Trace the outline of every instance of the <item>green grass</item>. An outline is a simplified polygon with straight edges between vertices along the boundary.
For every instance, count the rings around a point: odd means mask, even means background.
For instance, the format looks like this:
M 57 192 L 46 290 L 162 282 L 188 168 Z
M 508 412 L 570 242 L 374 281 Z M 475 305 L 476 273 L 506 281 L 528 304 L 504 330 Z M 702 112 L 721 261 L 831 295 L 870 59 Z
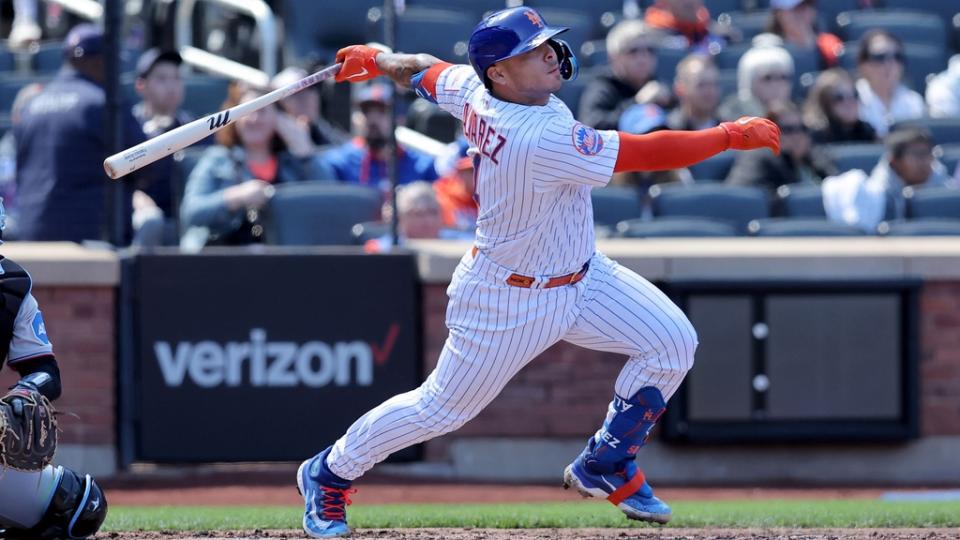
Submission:
M 844 500 L 810 501 L 782 500 L 752 501 L 696 501 L 678 502 L 673 505 L 674 518 L 669 527 L 719 527 L 732 528 L 755 527 L 795 527 L 799 528 L 826 527 L 960 527 L 960 502 L 890 502 L 870 500 Z M 569 503 L 444 505 L 438 504 L 398 505 L 354 505 L 349 508 L 350 525 L 359 528 L 455 527 L 520 528 L 626 527 L 638 525 L 626 520 L 618 509 L 605 502 L 578 501 Z M 113 507 L 104 526 L 105 531 L 167 530 L 198 531 L 273 529 L 299 529 L 302 507 Z

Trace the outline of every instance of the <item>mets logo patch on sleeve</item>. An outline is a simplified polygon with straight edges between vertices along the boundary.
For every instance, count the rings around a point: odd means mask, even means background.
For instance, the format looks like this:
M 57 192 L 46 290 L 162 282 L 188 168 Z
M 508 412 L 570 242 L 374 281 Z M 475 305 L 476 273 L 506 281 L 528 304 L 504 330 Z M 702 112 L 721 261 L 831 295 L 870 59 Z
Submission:
M 41 312 L 38 311 L 35 315 L 32 324 L 33 330 L 36 338 L 42 343 L 48 345 L 50 344 L 47 334 L 44 321 Z
M 583 155 L 592 156 L 601 152 L 604 146 L 603 140 L 599 133 L 593 128 L 578 123 L 573 126 L 572 135 L 573 143 L 577 150 Z

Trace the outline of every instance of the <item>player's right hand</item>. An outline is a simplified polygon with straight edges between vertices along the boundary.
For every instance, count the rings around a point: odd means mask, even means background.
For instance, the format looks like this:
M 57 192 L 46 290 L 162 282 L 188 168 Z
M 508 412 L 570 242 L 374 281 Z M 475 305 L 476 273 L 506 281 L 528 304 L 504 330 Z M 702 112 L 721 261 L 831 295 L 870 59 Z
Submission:
M 737 121 L 721 123 L 719 127 L 723 128 L 728 134 L 728 148 L 739 150 L 749 150 L 761 148 L 769 148 L 778 156 L 780 152 L 780 129 L 775 123 L 765 118 L 753 117 L 741 117 Z
M 336 82 L 362 82 L 380 76 L 382 72 L 377 65 L 376 58 L 382 51 L 378 49 L 364 45 L 352 45 L 339 50 L 336 55 L 336 62 L 342 64 L 340 69 L 335 78 Z

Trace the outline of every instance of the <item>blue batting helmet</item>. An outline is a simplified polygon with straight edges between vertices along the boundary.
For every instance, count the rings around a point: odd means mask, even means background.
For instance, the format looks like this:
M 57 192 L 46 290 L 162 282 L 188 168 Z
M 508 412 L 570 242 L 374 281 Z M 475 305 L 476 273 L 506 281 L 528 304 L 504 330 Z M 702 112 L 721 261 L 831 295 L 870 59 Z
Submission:
M 547 41 L 554 49 L 558 58 L 561 76 L 566 80 L 574 80 L 578 73 L 578 65 L 575 55 L 567 43 L 553 37 L 570 29 L 568 27 L 549 27 L 540 14 L 530 7 L 516 7 L 495 12 L 487 17 L 477 25 L 470 38 L 468 47 L 469 61 L 477 74 L 488 88 L 491 86 L 486 75 L 486 70 L 495 63 L 530 51 Z

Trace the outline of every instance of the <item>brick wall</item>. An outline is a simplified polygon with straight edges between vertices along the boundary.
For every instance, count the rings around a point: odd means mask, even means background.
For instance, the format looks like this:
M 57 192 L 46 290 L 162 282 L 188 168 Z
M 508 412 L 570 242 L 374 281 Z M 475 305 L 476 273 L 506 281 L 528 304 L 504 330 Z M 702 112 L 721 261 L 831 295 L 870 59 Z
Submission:
M 592 433 L 601 422 L 613 390 L 613 384 L 624 360 L 622 356 L 591 351 L 561 342 L 552 347 L 524 368 L 480 415 L 457 432 L 456 437 L 471 436 L 580 437 Z M 960 435 L 960 282 L 936 282 L 925 285 L 921 297 L 921 405 L 922 435 Z M 423 289 L 424 300 L 425 364 L 428 373 L 434 367 L 445 337 L 444 315 L 446 303 L 445 285 L 426 285 Z M 442 457 L 449 438 L 441 438 L 426 450 L 428 457 Z
M 56 406 L 61 413 L 60 424 L 63 431 L 60 442 L 64 444 L 89 445 L 115 445 L 115 333 L 114 329 L 115 293 L 112 287 L 95 287 L 43 286 L 34 288 L 33 293 L 40 306 L 61 371 L 64 391 Z M 0 383 L 4 389 L 17 379 L 17 375 L 8 368 L 0 372 Z

